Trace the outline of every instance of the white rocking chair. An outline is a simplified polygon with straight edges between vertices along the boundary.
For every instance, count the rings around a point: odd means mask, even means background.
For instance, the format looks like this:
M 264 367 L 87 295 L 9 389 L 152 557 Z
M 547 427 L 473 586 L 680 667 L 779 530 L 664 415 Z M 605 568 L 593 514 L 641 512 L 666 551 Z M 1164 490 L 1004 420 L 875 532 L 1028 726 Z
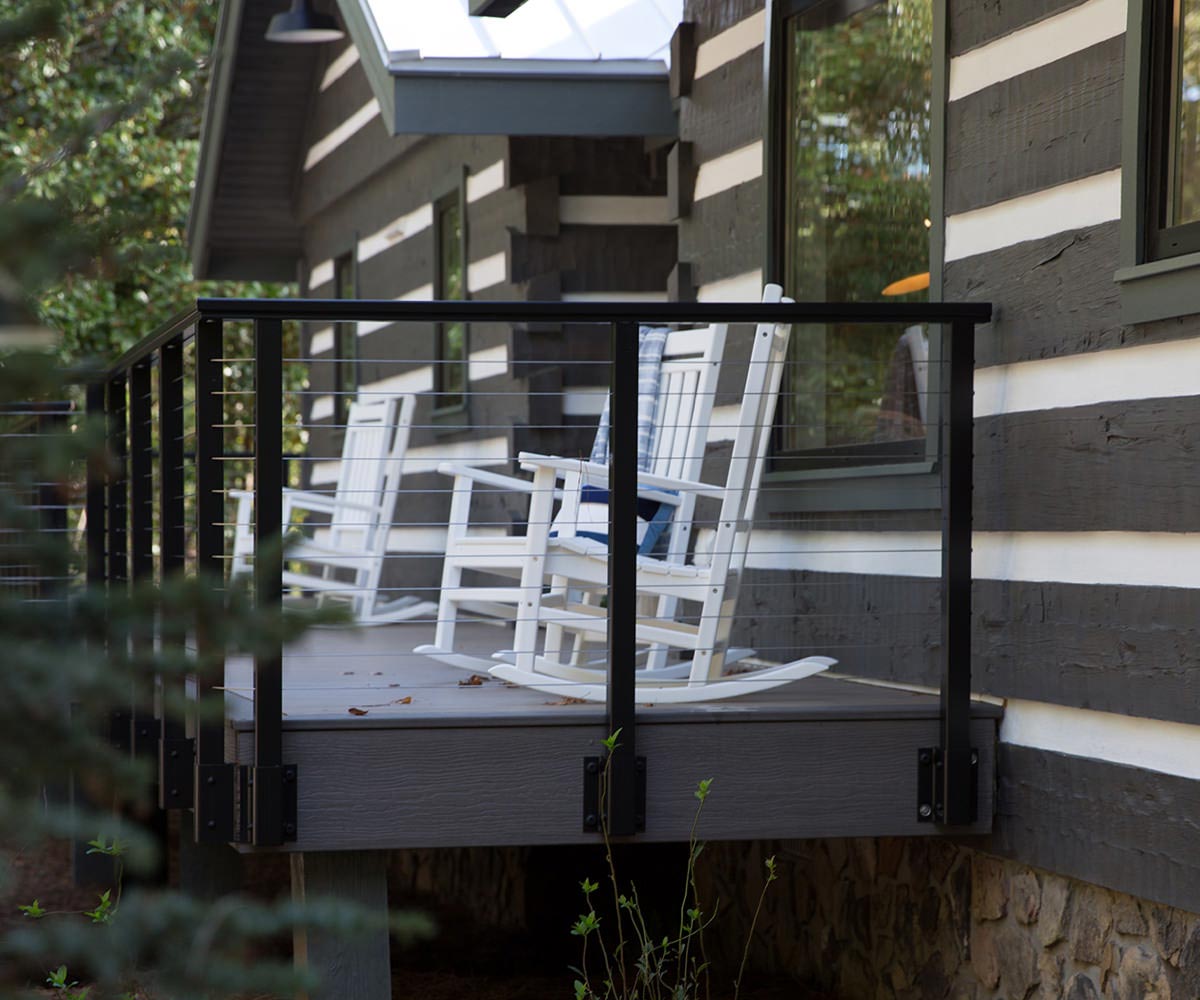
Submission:
M 553 530 L 565 539 L 596 525 L 580 517 L 590 505 L 581 496 L 581 478 L 566 468 L 558 486 L 552 479 L 544 485 L 471 467 L 444 463 L 438 471 L 454 477 L 454 482 L 435 642 L 414 649 L 445 664 L 484 674 L 496 661 L 455 650 L 456 631 L 466 612 L 480 613 L 507 623 L 525 616 L 526 608 L 517 613 L 524 592 L 518 584 L 531 555 L 527 538 L 471 529 L 471 505 L 478 492 L 498 491 L 524 494 L 534 500 L 537 490 L 546 489 L 540 509 L 550 512 L 557 500 L 560 504 Z M 697 478 L 702 465 L 727 331 L 725 324 L 671 332 L 666 339 L 659 376 L 657 408 L 649 474 L 683 479 Z M 675 509 L 663 561 L 683 564 L 688 552 L 695 495 L 687 494 L 671 498 Z M 512 579 L 511 585 L 465 586 L 462 579 L 466 569 Z M 665 649 L 651 646 L 643 651 L 648 669 L 665 669 Z M 669 617 L 676 611 L 673 595 L 655 595 L 656 614 Z M 548 622 L 546 644 L 557 655 L 563 635 L 556 622 Z M 550 600 L 562 601 L 567 597 L 565 580 L 552 579 Z M 572 661 L 578 663 L 582 652 L 582 636 L 572 645 Z M 600 476 L 594 484 L 606 490 L 608 481 Z M 512 658 L 512 651 L 500 651 L 496 658 Z M 607 518 L 602 507 L 603 531 L 607 532 Z M 567 463 L 576 469 L 583 463 Z
M 756 328 L 733 449 L 724 487 L 668 476 L 639 473 L 639 495 L 666 503 L 706 497 L 720 502 L 720 512 L 707 562 L 637 558 L 637 593 L 668 599 L 670 612 L 639 618 L 635 633 L 638 642 L 677 651 L 687 667 L 687 677 L 673 678 L 665 671 L 638 671 L 638 699 L 666 703 L 695 702 L 749 694 L 810 676 L 836 663 L 828 657 L 816 656 L 723 678 L 729 658 L 727 649 L 790 332 L 789 326 L 765 324 Z M 551 500 L 555 483 L 569 476 L 581 476 L 584 482 L 607 483 L 608 467 L 524 453 L 520 457 L 523 468 L 535 472 L 522 580 L 521 614 L 517 618 L 514 662 L 495 665 L 490 673 L 507 681 L 557 695 L 602 702 L 606 695 L 606 672 L 563 662 L 549 639 L 540 656 L 537 649 L 540 626 L 553 626 L 602 642 L 607 632 L 607 610 L 597 605 L 546 600 L 545 585 L 552 580 L 568 594 L 574 587 L 586 591 L 604 590 L 608 576 L 608 547 L 583 538 L 551 537 Z M 674 614 L 678 600 L 700 605 L 699 615 L 681 619 Z
M 380 600 L 380 581 L 416 404 L 414 395 L 400 395 L 350 403 L 336 490 L 332 493 L 285 489 L 283 493 L 283 529 L 286 534 L 304 528 L 308 530 L 298 538 L 289 538 L 282 578 L 284 585 L 316 594 L 319 604 L 334 599 L 348 603 L 358 623 L 378 623 L 403 620 L 432 613 L 437 605 L 408 596 L 393 600 Z M 231 577 L 252 573 L 254 545 L 253 520 L 254 491 L 232 490 L 229 495 L 238 501 Z M 318 541 L 301 518 L 309 512 L 328 516 L 328 524 L 316 525 L 326 534 Z

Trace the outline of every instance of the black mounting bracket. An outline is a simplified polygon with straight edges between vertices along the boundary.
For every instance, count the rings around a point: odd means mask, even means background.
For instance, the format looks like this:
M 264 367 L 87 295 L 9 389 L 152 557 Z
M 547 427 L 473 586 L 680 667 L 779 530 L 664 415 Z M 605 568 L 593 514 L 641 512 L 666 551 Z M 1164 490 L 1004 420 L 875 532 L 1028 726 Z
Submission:
M 918 793 L 917 822 L 942 824 L 945 813 L 944 799 L 945 791 L 943 752 L 940 747 L 927 747 L 918 749 Z M 971 798 L 971 822 L 977 820 L 979 752 L 973 747 L 970 752 Z
M 601 786 L 603 779 L 603 758 L 592 756 L 584 758 L 583 803 L 583 831 L 589 833 L 598 833 L 601 829 Z M 646 783 L 647 763 L 645 757 L 639 755 L 636 759 L 637 783 L 637 799 L 636 828 L 637 832 L 644 832 L 646 824 Z
M 294 765 L 268 766 L 237 765 L 237 842 L 253 844 L 257 846 L 272 846 L 297 840 L 298 831 L 298 767 Z M 272 831 L 273 821 L 261 830 L 256 827 L 254 819 L 256 813 L 271 820 L 278 815 L 280 825 Z
M 159 741 L 159 809 L 184 809 L 193 807 L 194 769 L 194 741 L 190 739 L 164 739 Z

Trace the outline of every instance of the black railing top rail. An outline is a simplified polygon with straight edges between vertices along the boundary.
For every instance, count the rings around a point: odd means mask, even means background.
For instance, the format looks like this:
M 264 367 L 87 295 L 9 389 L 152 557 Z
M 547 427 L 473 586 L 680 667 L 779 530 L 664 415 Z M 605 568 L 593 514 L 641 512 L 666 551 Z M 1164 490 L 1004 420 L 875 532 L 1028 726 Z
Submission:
M 922 303 L 882 302 L 836 303 L 805 302 L 774 304 L 749 303 L 631 302 L 419 301 L 334 299 L 199 298 L 194 307 L 177 314 L 121 356 L 101 376 L 107 378 L 124 372 L 200 319 L 243 321 L 263 319 L 325 322 L 387 321 L 428 322 L 604 323 L 625 322 L 662 323 L 747 323 L 770 322 L 815 323 L 842 322 L 877 323 L 908 322 L 952 323 L 959 320 L 975 324 L 989 322 L 992 311 L 991 303 Z

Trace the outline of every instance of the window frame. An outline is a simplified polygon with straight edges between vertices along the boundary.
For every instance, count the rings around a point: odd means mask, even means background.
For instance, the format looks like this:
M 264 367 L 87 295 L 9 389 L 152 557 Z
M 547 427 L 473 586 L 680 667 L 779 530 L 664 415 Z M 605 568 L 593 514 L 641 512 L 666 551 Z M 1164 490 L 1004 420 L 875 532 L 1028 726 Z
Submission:
M 1125 65 L 1122 124 L 1122 161 L 1119 266 L 1113 277 L 1120 289 L 1121 323 L 1127 325 L 1200 314 L 1200 222 L 1174 228 L 1192 239 L 1191 227 L 1196 227 L 1196 250 L 1184 248 L 1171 256 L 1161 256 L 1158 232 L 1164 232 L 1154 223 L 1164 191 L 1165 163 L 1161 150 L 1166 142 L 1163 109 L 1170 82 L 1163 78 L 1165 53 L 1169 51 L 1169 39 L 1164 37 L 1170 22 L 1166 15 L 1173 7 L 1167 0 L 1129 0 L 1125 47 Z
M 470 299 L 468 280 L 469 271 L 466 184 L 467 171 L 465 165 L 456 181 L 433 199 L 433 280 L 434 298 L 440 300 L 444 294 L 442 212 L 448 206 L 457 206 L 460 222 L 459 251 L 462 269 L 462 302 Z M 443 405 L 442 401 L 445 390 L 443 358 L 448 324 L 435 322 L 433 330 L 433 380 L 434 401 L 432 412 L 435 419 L 460 418 L 456 423 L 461 424 L 469 409 L 469 377 L 470 325 L 463 323 L 463 356 L 462 360 L 463 384 L 461 401 Z
M 766 469 L 762 502 L 765 514 L 836 510 L 926 510 L 936 508 L 943 421 L 940 404 L 935 415 L 928 421 L 923 449 L 916 438 L 912 457 L 894 461 L 853 462 L 853 447 L 820 449 L 790 454 L 820 454 L 828 457 L 829 465 L 805 470 Z M 764 169 L 765 179 L 764 274 L 767 281 L 783 282 L 785 260 L 786 177 L 787 21 L 823 5 L 864 6 L 859 0 L 767 0 L 768 37 L 764 49 Z M 930 301 L 940 301 L 943 295 L 945 134 L 949 58 L 944 4 L 932 0 L 930 135 Z M 937 329 L 929 329 L 929 391 L 931 400 L 940 400 L 941 338 Z M 829 482 L 828 488 L 809 490 L 792 488 L 796 483 Z M 774 454 L 780 442 L 776 434 L 772 449 Z

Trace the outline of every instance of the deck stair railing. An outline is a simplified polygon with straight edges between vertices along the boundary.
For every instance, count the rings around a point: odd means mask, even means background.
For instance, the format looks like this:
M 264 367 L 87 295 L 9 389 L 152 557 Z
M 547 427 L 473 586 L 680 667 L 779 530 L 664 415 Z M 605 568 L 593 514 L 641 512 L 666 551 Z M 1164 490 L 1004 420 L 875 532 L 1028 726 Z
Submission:
M 316 359 L 286 356 L 284 324 L 303 323 L 309 331 L 358 324 L 423 324 L 427 327 L 508 325 L 537 339 L 561 331 L 609 343 L 584 355 L 606 357 L 604 382 L 611 387 L 609 560 L 606 727 L 622 734 L 612 759 L 608 823 L 613 835 L 631 835 L 639 826 L 636 614 L 637 352 L 639 324 L 788 322 L 796 328 L 927 329 L 938 410 L 929 414 L 930 472 L 941 511 L 941 745 L 922 750 L 927 776 L 920 818 L 952 828 L 972 822 L 975 801 L 969 731 L 973 343 L 976 325 L 989 319 L 990 307 L 979 304 L 912 303 L 739 305 L 633 302 L 413 302 L 407 301 L 202 299 L 133 348 L 87 389 L 88 411 L 106 419 L 113 463 L 90 468 L 87 496 L 88 579 L 110 587 L 187 572 L 206 575 L 214 587 L 226 587 L 230 545 L 229 479 L 236 474 L 255 491 L 253 592 L 259 606 L 278 606 L 282 598 L 280 553 L 285 434 L 279 415 L 284 410 L 286 365 L 316 363 Z M 284 649 L 279 645 L 258 651 L 253 662 L 253 763 L 246 767 L 229 762 L 220 713 L 201 712 L 193 733 L 171 719 L 153 721 L 160 761 L 160 804 L 165 808 L 193 808 L 197 840 L 275 846 L 296 837 L 296 797 L 304 779 L 283 756 Z M 252 371 L 242 445 L 231 447 L 228 370 L 237 363 Z M 201 678 L 194 693 L 200 703 L 221 703 L 220 683 Z M 777 496 L 812 485 L 801 475 L 793 481 L 783 476 L 771 485 Z M 465 376 L 446 390 L 457 395 L 474 391 Z M 801 471 L 813 454 L 800 448 L 791 454 Z M 300 485 L 308 485 L 315 462 L 309 461 Z M 788 466 L 786 440 L 777 467 Z M 196 642 L 211 642 L 200 627 Z

